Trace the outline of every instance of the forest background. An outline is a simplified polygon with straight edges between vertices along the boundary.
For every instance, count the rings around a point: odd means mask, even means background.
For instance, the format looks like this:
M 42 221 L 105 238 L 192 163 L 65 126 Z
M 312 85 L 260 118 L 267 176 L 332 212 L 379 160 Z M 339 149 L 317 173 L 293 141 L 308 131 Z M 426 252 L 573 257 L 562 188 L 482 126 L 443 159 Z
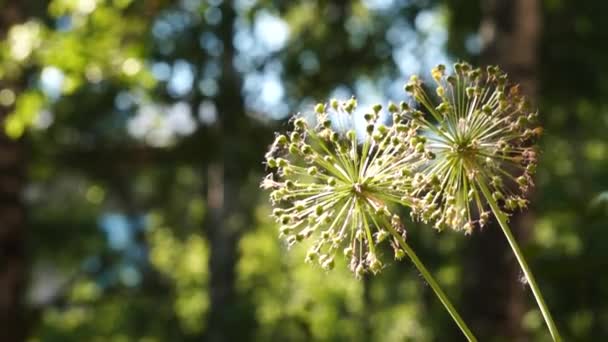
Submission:
M 361 0 L 355 1 L 169 0 L 0 0 L 0 241 L 0 340 L 5 341 L 268 341 L 457 341 L 463 337 L 409 262 L 392 262 L 377 276 L 356 280 L 342 264 L 329 273 L 303 262 L 304 248 L 287 249 L 277 238 L 277 227 L 269 218 L 268 196 L 257 188 L 264 171 L 263 156 L 276 130 L 284 130 L 292 114 L 311 110 L 316 102 L 356 95 L 362 108 L 378 102 L 408 100 L 401 87 L 414 72 L 428 78 L 431 66 L 466 60 L 478 65 L 499 64 L 537 104 L 545 133 L 541 141 L 542 153 L 530 210 L 511 219 L 565 341 L 599 341 L 608 338 L 608 88 L 608 2 L 553 0 Z M 469 236 L 408 223 L 408 237 L 482 341 L 549 341 L 542 319 L 497 226 L 492 225 Z

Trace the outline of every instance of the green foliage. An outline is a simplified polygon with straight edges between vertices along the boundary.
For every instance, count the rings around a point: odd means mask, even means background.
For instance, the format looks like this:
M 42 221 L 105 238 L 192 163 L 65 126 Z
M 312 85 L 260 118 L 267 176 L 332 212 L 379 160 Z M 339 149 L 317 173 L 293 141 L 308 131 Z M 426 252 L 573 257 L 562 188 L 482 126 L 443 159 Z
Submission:
M 139 38 L 147 32 L 145 18 L 138 17 L 126 8 L 128 3 L 121 1 L 110 2 L 100 1 L 51 1 L 46 18 L 31 17 L 26 22 L 12 26 L 1 46 L 5 52 L 0 61 L 0 74 L 6 79 L 16 79 L 34 74 L 43 75 L 44 71 L 52 67 L 62 73 L 63 80 L 60 85 L 60 94 L 64 96 L 72 95 L 85 86 L 105 81 L 116 82 L 122 87 L 134 86 L 148 90 L 155 85 L 155 79 L 144 68 L 143 58 L 145 54 L 146 47 Z M 16 110 L 6 118 L 5 129 L 8 136 L 18 138 L 33 124 L 41 110 L 52 106 L 54 100 L 35 90 L 30 90 L 19 93 L 15 105 Z M 43 23 L 44 19 L 56 22 L 56 26 L 67 25 L 69 27 L 56 29 Z M 60 25 L 59 20 L 68 22 Z
M 19 138 L 24 133 L 25 129 L 35 121 L 37 114 L 43 108 L 44 102 L 43 95 L 37 91 L 27 91 L 20 94 L 17 98 L 15 105 L 15 111 L 6 118 L 5 125 L 5 131 L 8 136 L 14 139 Z
M 312 340 L 331 341 L 342 340 L 357 341 L 380 340 L 384 341 L 427 340 L 431 333 L 425 325 L 424 307 L 419 300 L 423 285 L 412 274 L 410 268 L 395 270 L 395 264 L 389 265 L 388 276 L 408 270 L 409 277 L 398 276 L 391 279 L 366 278 L 358 281 L 347 268 L 343 258 L 339 258 L 335 269 L 327 273 L 319 266 L 302 263 L 306 253 L 306 246 L 296 245 L 289 252 L 286 245 L 276 243 L 276 228 L 270 217 L 270 208 L 262 206 L 256 209 L 257 228 L 244 236 L 241 242 L 241 260 L 238 267 L 240 290 L 252 296 L 256 309 L 256 319 L 259 325 L 256 340 L 268 340 L 276 336 L 292 340 Z
M 170 228 L 159 225 L 160 218 L 152 216 L 149 235 L 150 261 L 160 274 L 168 278 L 172 284 L 175 298 L 173 308 L 186 333 L 196 333 L 204 330 L 203 318 L 209 304 L 206 286 L 208 275 L 207 265 L 208 259 L 208 249 L 204 240 L 201 236 L 194 234 L 190 235 L 183 241 L 177 240 Z
M 364 313 L 362 298 L 362 282 L 353 280 L 353 276 L 342 262 L 333 273 L 332 282 L 327 282 L 326 273 L 310 265 L 302 265 L 306 250 L 302 248 L 294 248 L 293 253 L 287 253 L 286 247 L 276 243 L 276 228 L 269 218 L 270 210 L 266 207 L 260 207 L 257 211 L 258 227 L 243 238 L 240 245 L 242 257 L 238 267 L 240 290 L 250 293 L 256 306 L 256 318 L 260 325 L 259 340 L 265 340 L 277 336 L 297 340 L 307 339 L 324 340 L 356 340 L 361 333 L 361 325 L 357 318 Z

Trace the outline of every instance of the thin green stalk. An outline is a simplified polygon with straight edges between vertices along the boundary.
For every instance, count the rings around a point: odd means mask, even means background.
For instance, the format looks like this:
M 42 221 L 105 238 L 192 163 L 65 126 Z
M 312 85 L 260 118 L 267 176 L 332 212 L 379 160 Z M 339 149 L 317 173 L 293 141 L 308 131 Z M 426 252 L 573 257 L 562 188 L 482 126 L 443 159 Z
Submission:
M 421 273 L 427 283 L 428 283 L 451 316 L 469 342 L 477 342 L 477 338 L 473 334 L 449 300 L 447 296 L 442 290 L 439 285 L 417 256 L 413 250 L 395 229 L 390 225 L 386 225 L 389 231 L 397 240 L 399 244 L 404 250 L 420 273 Z
M 550 312 L 545 302 L 541 292 L 517 242 L 510 229 L 507 222 L 506 216 L 499 208 L 496 202 L 485 185 L 480 181 L 480 188 L 490 205 L 492 211 L 496 217 L 503 232 L 518 262 L 531 288 L 533 294 L 540 309 L 546 324 L 552 337 L 554 342 L 560 342 L 561 338 Z

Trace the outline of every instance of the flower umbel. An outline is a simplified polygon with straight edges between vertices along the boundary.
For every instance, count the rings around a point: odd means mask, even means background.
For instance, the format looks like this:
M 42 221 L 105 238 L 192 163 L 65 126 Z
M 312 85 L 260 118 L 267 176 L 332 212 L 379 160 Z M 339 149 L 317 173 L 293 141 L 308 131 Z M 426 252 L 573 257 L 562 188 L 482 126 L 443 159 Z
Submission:
M 414 188 L 412 195 L 418 199 L 414 205 L 414 215 L 425 221 L 432 221 L 437 229 L 448 227 L 470 233 L 476 226 L 482 227 L 489 221 L 488 200 L 501 204 L 502 210 L 510 211 L 525 208 L 528 203 L 524 196 L 532 184 L 532 176 L 536 170 L 537 156 L 534 141 L 543 131 L 536 125 L 537 113 L 530 110 L 526 98 L 519 93 L 519 87 L 508 83 L 506 74 L 497 67 L 491 66 L 485 70 L 474 68 L 465 63 L 455 63 L 453 75 L 446 75 L 444 65 L 436 66 L 431 73 L 436 85 L 436 96 L 430 96 L 419 78 L 414 75 L 404 88 L 421 104 L 423 111 L 411 110 L 406 114 L 420 127 L 419 137 L 433 156 L 433 160 L 420 163 L 417 169 L 418 182 L 424 186 Z
M 272 189 L 270 196 L 273 207 L 273 216 L 280 225 L 280 235 L 290 246 L 309 238 L 314 240 L 307 253 L 306 262 L 317 262 L 326 270 L 333 269 L 335 255 L 341 253 L 349 260 L 351 270 L 359 277 L 368 271 L 377 274 L 383 267 L 375 245 L 385 241 L 390 241 L 397 259 L 401 259 L 405 254 L 389 230 L 405 236 L 405 231 L 398 216 L 392 214 L 387 205 L 392 203 L 410 205 L 409 201 L 403 197 L 412 160 L 424 157 L 409 141 L 415 132 L 396 105 L 390 104 L 388 109 L 392 114 L 393 125 L 389 126 L 382 124 L 380 119 L 382 106 L 376 105 L 364 116 L 366 127 L 362 138 L 357 133 L 353 116 L 357 103 L 353 98 L 344 102 L 333 100 L 328 104 L 318 104 L 315 108 L 315 124 L 310 124 L 302 115 L 293 120 L 293 130 L 287 135 L 278 135 L 266 156 L 267 166 L 274 170 L 262 181 L 261 188 Z
M 307 238 L 314 239 L 305 259 L 308 262 L 317 262 L 326 270 L 333 268 L 336 254 L 343 254 L 350 262 L 350 268 L 358 278 L 367 272 L 378 273 L 383 267 L 376 248 L 380 242 L 389 241 L 394 251 L 395 259 L 401 260 L 406 254 L 435 293 L 469 341 L 477 341 L 474 336 L 438 284 L 406 241 L 406 232 L 398 216 L 391 213 L 387 206 L 391 204 L 411 205 L 409 197 L 412 167 L 432 156 L 416 138 L 417 126 L 404 115 L 408 105 L 402 103 L 400 107 L 389 103 L 388 110 L 392 115 L 392 126 L 385 126 L 380 119 L 381 105 L 376 105 L 364 117 L 366 123 L 364 136 L 359 139 L 352 114 L 357 104 L 354 98 L 343 103 L 333 100 L 328 105 L 318 104 L 315 108 L 317 122 L 311 126 L 301 115 L 293 121 L 293 131 L 286 135 L 278 135 L 266 156 L 267 166 L 275 170 L 262 181 L 262 188 L 273 190 L 270 196 L 275 219 L 281 224 L 280 236 L 286 239 L 289 247 Z

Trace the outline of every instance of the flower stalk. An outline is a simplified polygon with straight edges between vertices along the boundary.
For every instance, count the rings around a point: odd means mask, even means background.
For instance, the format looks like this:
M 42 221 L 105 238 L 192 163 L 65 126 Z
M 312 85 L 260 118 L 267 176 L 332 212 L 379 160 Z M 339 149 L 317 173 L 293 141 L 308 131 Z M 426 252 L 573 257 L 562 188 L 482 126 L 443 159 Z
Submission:
M 541 311 L 544 320 L 552 337 L 553 341 L 558 342 L 562 340 L 553 319 L 548 307 L 537 284 L 532 272 L 526 261 L 524 256 L 518 244 L 509 227 L 506 215 L 502 212 L 500 210 L 496 202 L 492 198 L 489 202 L 490 207 L 496 218 L 523 272 L 527 282 L 529 284 L 536 301 Z M 481 187 L 481 190 L 486 196 L 490 193 L 486 187 Z
M 428 284 L 432 289 L 461 331 L 470 342 L 476 342 L 477 339 L 448 298 L 437 282 L 418 257 L 412 248 L 408 245 L 403 237 L 399 236 L 396 232 L 389 228 L 389 232 L 395 236 L 400 246 L 405 252 Z

